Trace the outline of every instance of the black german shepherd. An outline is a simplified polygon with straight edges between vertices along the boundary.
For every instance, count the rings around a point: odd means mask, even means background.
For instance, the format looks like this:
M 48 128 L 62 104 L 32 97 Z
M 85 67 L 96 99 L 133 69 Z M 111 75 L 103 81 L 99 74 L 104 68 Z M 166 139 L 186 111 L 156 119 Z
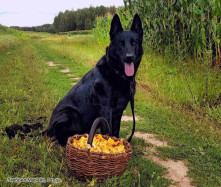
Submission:
M 143 52 L 142 44 L 143 36 L 143 32 L 141 20 L 137 14 L 134 17 L 130 31 L 124 31 L 119 18 L 117 14 L 115 14 L 111 24 L 110 35 L 111 43 L 106 49 L 106 53 L 98 62 L 95 67 L 84 76 L 69 92 L 59 103 L 53 111 L 47 131 L 47 135 L 51 137 L 55 137 L 61 145 L 65 145 L 69 136 L 76 134 L 90 133 L 89 132 L 94 121 L 98 117 L 105 117 L 111 126 L 111 135 L 114 136 L 119 137 L 120 124 L 122 115 L 131 97 L 130 93 L 135 94 L 135 76 L 141 60 Z

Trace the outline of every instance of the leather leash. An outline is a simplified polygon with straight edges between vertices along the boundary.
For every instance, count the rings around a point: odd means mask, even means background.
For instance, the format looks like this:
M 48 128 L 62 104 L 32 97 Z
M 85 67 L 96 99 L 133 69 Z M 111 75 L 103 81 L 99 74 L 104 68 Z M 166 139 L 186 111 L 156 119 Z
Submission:
M 133 127 L 132 132 L 129 138 L 128 137 L 128 142 L 131 142 L 133 135 L 134 135 L 136 123 L 135 120 L 134 104 L 134 99 L 133 90 L 132 92 L 135 80 L 134 77 L 132 80 L 128 79 L 125 75 L 123 75 L 118 71 L 115 69 L 114 70 L 116 73 L 117 74 L 121 76 L 124 80 L 126 80 L 130 81 L 130 102 L 131 108 L 133 119 Z
M 133 136 L 135 131 L 135 124 L 136 126 L 135 121 L 134 106 L 134 96 L 132 90 L 133 86 L 134 82 L 133 84 L 134 81 L 131 81 L 130 84 L 130 92 L 131 96 L 130 100 L 131 108 L 133 119 L 133 127 L 132 132 L 129 138 L 128 137 L 128 142 L 131 142 Z

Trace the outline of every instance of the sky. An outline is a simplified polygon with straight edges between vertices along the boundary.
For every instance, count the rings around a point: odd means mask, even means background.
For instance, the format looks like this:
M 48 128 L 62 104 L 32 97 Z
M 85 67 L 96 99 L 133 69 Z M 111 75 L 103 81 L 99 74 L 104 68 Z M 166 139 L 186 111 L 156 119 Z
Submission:
M 66 10 L 75 10 L 83 8 L 87 8 L 91 6 L 101 6 L 99 5 L 108 6 L 113 6 L 117 7 L 123 5 L 123 0 L 0 0 L 0 24 L 6 26 L 36 26 L 45 24 L 49 23 L 49 24 L 53 23 L 54 18 L 59 12 L 63 12 Z

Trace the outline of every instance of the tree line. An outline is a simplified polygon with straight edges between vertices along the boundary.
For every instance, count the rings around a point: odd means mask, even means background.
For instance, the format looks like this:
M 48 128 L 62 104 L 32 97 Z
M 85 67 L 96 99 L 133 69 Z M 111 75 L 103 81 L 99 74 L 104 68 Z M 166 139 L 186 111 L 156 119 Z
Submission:
M 54 25 L 52 24 L 45 24 L 40 26 L 26 27 L 12 26 L 11 28 L 18 30 L 27 31 L 42 32 L 56 33 L 55 28 L 54 30 Z
M 103 16 L 107 14 L 111 14 L 113 15 L 116 11 L 116 10 L 115 6 L 105 7 L 104 6 L 94 7 L 90 6 L 92 7 L 75 10 L 77 11 L 71 10 L 72 11 L 66 10 L 65 12 L 61 12 L 56 16 L 55 16 L 53 24 L 46 24 L 39 26 L 28 27 L 24 27 L 12 26 L 12 28 L 19 30 L 27 31 L 42 32 L 56 33 L 61 32 L 65 32 L 77 30 L 90 30 L 94 27 L 94 23 L 97 16 Z

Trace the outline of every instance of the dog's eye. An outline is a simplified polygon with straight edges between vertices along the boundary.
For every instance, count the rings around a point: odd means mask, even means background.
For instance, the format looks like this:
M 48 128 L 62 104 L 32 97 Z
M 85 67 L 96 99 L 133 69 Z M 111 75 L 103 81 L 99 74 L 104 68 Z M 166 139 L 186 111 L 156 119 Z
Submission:
M 124 45 L 124 41 L 121 41 L 119 44 L 120 47 L 123 47 Z
M 134 41 L 132 41 L 132 45 L 135 46 L 137 43 Z

